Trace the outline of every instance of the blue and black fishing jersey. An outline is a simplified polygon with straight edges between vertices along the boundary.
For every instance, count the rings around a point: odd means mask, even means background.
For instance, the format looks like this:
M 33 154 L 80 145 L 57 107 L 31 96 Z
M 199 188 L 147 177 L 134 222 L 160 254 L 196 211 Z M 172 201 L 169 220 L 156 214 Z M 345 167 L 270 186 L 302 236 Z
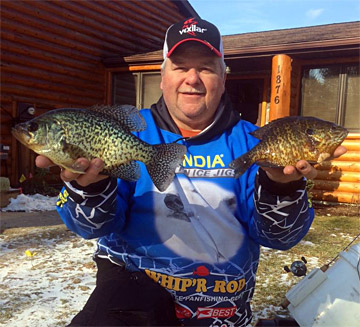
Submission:
M 241 121 L 224 96 L 220 104 L 213 124 L 197 136 L 189 139 L 182 139 L 179 131 L 169 115 L 162 99 L 150 109 L 140 110 L 147 124 L 146 130 L 134 134 L 150 144 L 178 142 L 186 145 L 187 151 L 182 166 L 177 169 L 174 180 L 164 192 L 158 191 L 152 182 L 143 163 L 141 163 L 141 178 L 136 182 L 128 182 L 109 178 L 91 186 L 80 189 L 75 183 L 66 183 L 58 203 L 58 211 L 68 228 L 85 238 L 99 238 L 95 255 L 126 266 L 129 271 L 142 271 L 170 292 L 176 304 L 177 315 L 184 325 L 221 326 L 246 326 L 251 320 L 250 301 L 254 291 L 255 277 L 259 259 L 260 245 L 280 249 L 288 249 L 300 241 L 307 232 L 313 219 L 313 210 L 309 209 L 304 180 L 283 185 L 270 181 L 264 172 L 254 165 L 239 178 L 234 180 L 234 171 L 228 167 L 230 162 L 255 146 L 258 140 L 248 134 L 257 127 L 245 121 Z

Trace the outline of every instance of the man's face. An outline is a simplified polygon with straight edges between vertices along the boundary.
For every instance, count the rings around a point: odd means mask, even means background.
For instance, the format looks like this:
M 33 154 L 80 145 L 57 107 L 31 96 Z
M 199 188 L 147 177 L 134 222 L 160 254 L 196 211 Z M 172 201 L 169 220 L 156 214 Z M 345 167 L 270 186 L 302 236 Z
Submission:
M 225 88 L 225 74 L 221 68 L 221 59 L 213 54 L 209 48 L 197 42 L 188 42 L 182 43 L 167 60 L 162 73 L 162 78 L 160 86 L 163 92 L 164 99 L 170 114 L 178 126 L 184 129 L 201 130 L 207 127 L 211 123 Z

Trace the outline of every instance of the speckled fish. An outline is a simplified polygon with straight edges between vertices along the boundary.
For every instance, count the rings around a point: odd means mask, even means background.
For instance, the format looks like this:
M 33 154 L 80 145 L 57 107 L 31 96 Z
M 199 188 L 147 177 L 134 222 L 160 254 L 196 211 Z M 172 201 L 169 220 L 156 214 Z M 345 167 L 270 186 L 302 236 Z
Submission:
M 235 169 L 235 178 L 241 176 L 252 164 L 256 163 L 260 166 L 277 167 L 283 167 L 287 165 L 295 165 L 298 160 L 306 160 L 313 164 L 322 162 L 332 156 L 335 150 L 343 141 L 349 132 L 343 127 L 327 121 L 312 117 L 307 117 L 291 116 L 275 120 L 249 134 L 261 140 L 257 145 L 248 152 L 239 157 L 230 163 L 229 167 Z
M 130 132 L 146 130 L 146 123 L 136 108 L 130 105 L 96 106 L 86 109 L 59 109 L 50 111 L 27 122 L 16 125 L 12 131 L 13 135 L 26 146 L 37 153 L 47 157 L 56 164 L 75 173 L 84 173 L 75 164 L 76 159 L 84 157 L 90 160 L 97 157 L 102 159 L 105 164 L 104 169 L 101 174 L 108 175 L 130 181 L 137 181 L 140 177 L 140 167 L 137 161 L 144 163 L 153 182 L 160 191 L 164 191 L 172 181 L 175 173 L 175 168 L 180 165 L 186 152 L 186 147 L 177 143 L 152 145 L 141 140 Z

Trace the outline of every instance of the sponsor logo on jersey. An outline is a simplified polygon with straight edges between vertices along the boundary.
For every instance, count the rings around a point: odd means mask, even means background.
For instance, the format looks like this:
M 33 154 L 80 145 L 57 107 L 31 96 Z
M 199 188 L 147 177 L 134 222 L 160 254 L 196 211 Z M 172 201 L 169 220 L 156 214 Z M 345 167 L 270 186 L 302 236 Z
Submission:
M 197 319 L 214 318 L 227 318 L 231 317 L 235 314 L 236 310 L 236 306 L 232 306 L 234 307 L 225 307 L 221 308 L 215 307 L 216 308 L 206 307 L 200 307 L 198 308 L 196 313 L 197 317 Z

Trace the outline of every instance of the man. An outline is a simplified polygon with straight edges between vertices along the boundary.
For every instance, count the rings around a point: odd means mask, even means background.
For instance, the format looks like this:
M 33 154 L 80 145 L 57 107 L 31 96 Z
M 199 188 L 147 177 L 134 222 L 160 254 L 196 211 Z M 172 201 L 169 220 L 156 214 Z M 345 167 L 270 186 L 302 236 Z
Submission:
M 170 26 L 165 39 L 161 86 L 163 95 L 155 106 L 140 111 L 147 124 L 147 129 L 135 135 L 150 143 L 169 143 L 177 141 L 188 147 L 184 162 L 167 190 L 160 192 L 154 187 L 143 165 L 141 167 L 141 178 L 136 182 L 128 182 L 99 175 L 104 164 L 98 157 L 91 162 L 81 157 L 77 162 L 87 173 L 80 176 L 64 169 L 60 174 L 66 184 L 57 209 L 68 228 L 85 238 L 99 238 L 95 258 L 98 268 L 96 288 L 82 311 L 73 319 L 71 326 L 175 325 L 204 326 L 247 326 L 251 321 L 250 303 L 254 290 L 260 245 L 280 249 L 287 249 L 299 242 L 308 231 L 314 216 L 308 205 L 304 178 L 315 178 L 316 170 L 304 160 L 283 169 L 260 169 L 254 165 L 237 180 L 228 165 L 233 160 L 251 149 L 258 141 L 248 134 L 257 127 L 239 119 L 237 112 L 233 111 L 225 92 L 225 67 L 220 33 L 215 26 L 197 17 Z M 52 163 L 41 155 L 37 160 L 38 167 L 48 167 Z M 340 146 L 335 155 L 340 155 L 346 150 Z

